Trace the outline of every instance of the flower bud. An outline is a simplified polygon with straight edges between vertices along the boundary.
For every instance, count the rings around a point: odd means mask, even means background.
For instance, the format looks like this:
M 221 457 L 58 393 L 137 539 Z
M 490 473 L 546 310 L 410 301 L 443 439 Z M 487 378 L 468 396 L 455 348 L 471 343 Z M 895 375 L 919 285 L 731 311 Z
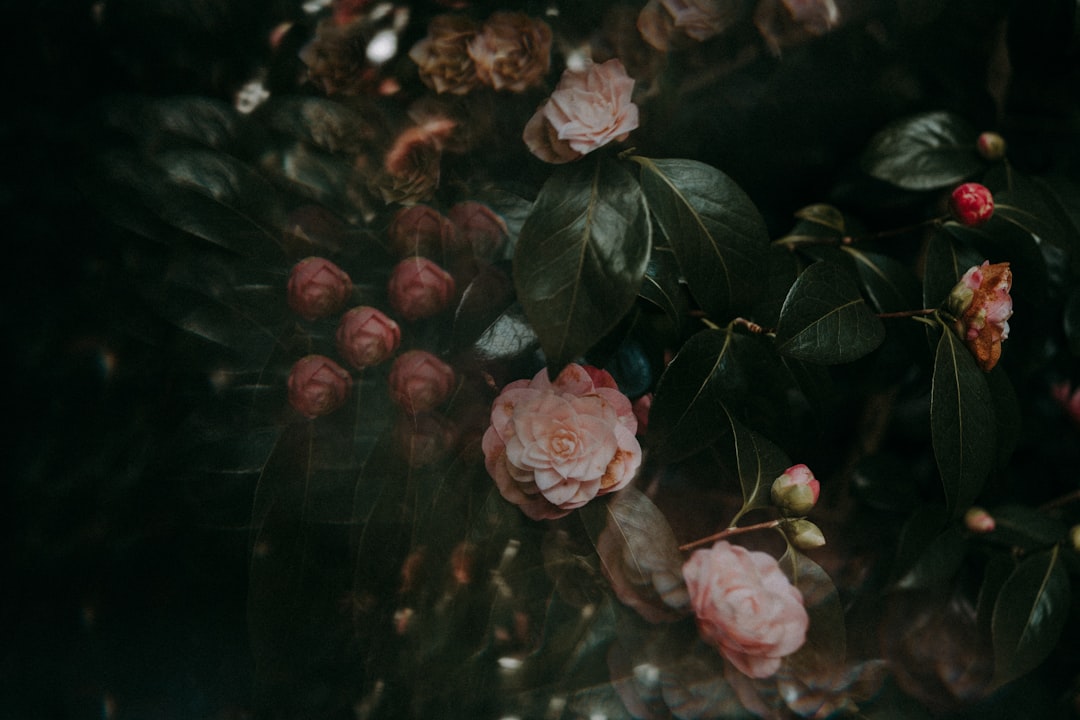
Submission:
M 350 366 L 358 370 L 379 364 L 389 358 L 397 349 L 400 343 L 401 333 L 398 324 L 376 308 L 365 306 L 358 306 L 350 310 L 343 315 L 337 330 L 336 337 L 338 351 Z
M 292 269 L 287 283 L 288 303 L 291 309 L 299 316 L 310 321 L 330 315 L 340 310 L 352 292 L 353 286 L 350 278 L 342 269 L 327 259 L 319 257 L 309 257 L 296 264 Z
M 1008 263 L 991 264 L 986 260 L 982 265 L 969 268 L 951 292 L 946 301 L 946 309 L 956 318 L 955 330 L 975 357 L 977 363 L 983 371 L 988 372 L 996 365 L 1001 355 L 1001 343 L 1008 338 L 1009 330 L 1008 320 L 1012 316 L 1011 283 L 1011 273 Z
M 402 354 L 394 361 L 389 378 L 391 396 L 396 404 L 410 414 L 414 415 L 431 411 L 447 399 L 454 387 L 456 378 L 453 369 L 433 354 L 420 350 L 413 350 Z
M 775 480 L 771 488 L 772 502 L 786 514 L 797 515 L 805 515 L 817 502 L 820 491 L 820 485 L 808 467 L 804 464 L 798 464 L 789 468 Z
M 985 223 L 991 218 L 994 208 L 993 196 L 989 189 L 979 183 L 966 183 L 957 187 L 951 194 L 949 204 L 951 213 L 958 222 L 969 227 L 977 227 Z
M 980 507 L 971 507 L 966 512 L 963 519 L 967 529 L 973 533 L 982 534 L 993 532 L 996 526 L 994 518 L 984 509 Z
M 1070 541 L 1074 550 L 1080 553 L 1080 524 L 1072 526 L 1069 532 Z
M 791 543 L 798 549 L 807 550 L 818 548 L 825 545 L 826 541 L 822 532 L 816 524 L 804 519 L 797 519 L 786 522 L 783 526 L 784 532 Z
M 491 257 L 503 246 L 509 234 L 505 221 L 488 207 L 481 203 L 469 201 L 456 204 L 448 210 L 448 217 L 455 227 L 459 240 L 471 246 L 473 253 L 479 257 Z
M 453 223 L 432 207 L 425 205 L 414 205 L 402 209 L 396 213 L 388 229 L 388 235 L 392 252 L 399 257 L 404 258 L 420 256 L 440 257 L 447 245 L 451 243 L 455 231 Z
M 977 139 L 977 149 L 979 153 L 984 159 L 994 161 L 1002 159 L 1005 155 L 1006 151 L 1006 143 L 1003 137 L 997 133 L 993 132 L 982 132 Z
M 653 400 L 653 393 L 647 393 L 634 400 L 632 406 L 633 413 L 638 423 L 638 427 L 637 434 L 641 436 L 645 435 L 647 431 L 649 416 Z
M 288 393 L 288 400 L 291 406 L 307 418 L 313 418 L 331 413 L 342 406 L 350 394 L 353 382 L 349 372 L 327 357 L 319 355 L 309 355 L 294 363 L 287 381 Z
M 455 292 L 455 283 L 452 276 L 435 263 L 423 257 L 414 257 L 403 260 L 394 267 L 388 285 L 389 300 L 392 307 L 401 317 L 410 322 L 434 316 L 446 309 Z

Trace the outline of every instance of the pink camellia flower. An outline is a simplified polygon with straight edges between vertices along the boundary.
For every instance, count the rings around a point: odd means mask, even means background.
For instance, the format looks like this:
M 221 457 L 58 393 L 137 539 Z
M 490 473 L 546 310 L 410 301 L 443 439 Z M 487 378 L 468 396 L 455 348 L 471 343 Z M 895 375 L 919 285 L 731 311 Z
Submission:
M 671 37 L 676 31 L 696 41 L 700 42 L 720 34 L 738 17 L 741 5 L 730 0 L 650 0 L 642 10 L 638 20 L 638 28 L 644 40 L 657 49 L 667 50 Z
M 951 213 L 958 222 L 969 227 L 977 227 L 988 221 L 993 214 L 994 208 L 993 196 L 989 189 L 979 183 L 965 183 L 954 189 L 950 197 L 949 205 Z
M 419 75 L 424 84 L 438 92 L 459 95 L 466 94 L 478 84 L 475 67 L 468 51 L 469 42 L 475 37 L 477 29 L 473 20 L 464 15 L 438 15 L 429 23 L 427 36 L 413 46 L 408 56 L 417 64 Z
M 429 412 L 443 403 L 449 396 L 455 385 L 456 379 L 453 368 L 431 353 L 420 350 L 411 350 L 400 355 L 393 363 L 389 377 L 389 384 L 392 399 L 397 405 L 412 415 Z
M 798 515 L 803 515 L 815 506 L 820 493 L 820 484 L 808 467 L 804 464 L 798 464 L 789 468 L 775 480 L 771 487 L 771 496 L 774 503 L 783 510 Z
M 491 257 L 503 246 L 510 232 L 504 220 L 486 205 L 478 202 L 467 201 L 456 204 L 449 209 L 447 216 L 456 229 L 458 240 L 471 246 L 473 253 L 479 257 Z
M 434 316 L 441 312 L 447 307 L 455 292 L 455 283 L 452 276 L 431 260 L 421 257 L 411 257 L 403 260 L 394 267 L 388 285 L 389 301 L 393 309 L 405 319 L 410 322 Z
M 600 64 L 591 63 L 581 70 L 567 69 L 549 98 L 540 107 L 524 127 L 523 138 L 532 153 L 547 163 L 568 163 L 613 141 L 623 141 L 639 124 L 638 108 L 631 100 L 634 80 L 628 76 L 622 63 L 616 58 Z
M 783 658 L 797 651 L 805 641 L 809 620 L 801 593 L 782 572 L 777 561 L 767 553 L 749 550 L 720 540 L 712 548 L 696 550 L 682 568 L 700 634 L 742 673 L 755 678 L 770 677 L 779 670 Z
M 947 308 L 956 319 L 955 329 L 974 356 L 980 368 L 987 373 L 996 365 L 1001 355 L 1001 343 L 1008 338 L 1009 330 L 1008 320 L 1012 315 L 1012 302 L 1010 294 L 1012 278 L 1008 263 L 991 264 L 986 260 L 982 265 L 969 268 L 951 292 L 946 302 Z
M 294 363 L 287 381 L 288 393 L 288 400 L 291 406 L 307 418 L 313 418 L 331 413 L 343 405 L 350 394 L 353 382 L 349 372 L 330 359 L 320 355 L 308 355 Z
M 480 31 L 468 44 L 468 54 L 474 63 L 476 75 L 481 82 L 497 90 L 507 90 L 519 93 L 531 87 L 542 83 L 550 68 L 550 55 L 552 40 L 552 31 L 546 23 L 519 12 L 500 11 L 492 14 L 484 23 Z
M 380 364 L 390 357 L 397 349 L 400 343 L 401 332 L 397 323 L 377 309 L 369 306 L 358 306 L 345 313 L 340 321 L 336 335 L 337 349 L 348 364 L 358 370 Z
M 424 256 L 440 256 L 446 246 L 452 244 L 455 231 L 454 224 L 435 209 L 426 205 L 419 204 L 403 208 L 395 214 L 388 228 L 388 236 L 392 252 L 399 257 Z
M 572 363 L 566 367 L 552 383 L 544 369 L 531 380 L 520 380 L 508 384 L 491 406 L 491 423 L 482 440 L 486 466 L 504 498 L 520 507 L 532 519 L 549 519 L 563 516 L 597 496 L 623 489 L 632 479 L 641 464 L 641 449 L 635 435 L 637 423 L 628 398 L 619 391 L 608 373 L 601 371 L 602 382 L 595 382 L 586 368 Z
M 287 285 L 288 303 L 291 309 L 299 316 L 309 321 L 328 316 L 341 309 L 352 292 L 353 287 L 350 277 L 338 266 L 325 258 L 317 257 L 309 257 L 296 264 L 291 270 Z

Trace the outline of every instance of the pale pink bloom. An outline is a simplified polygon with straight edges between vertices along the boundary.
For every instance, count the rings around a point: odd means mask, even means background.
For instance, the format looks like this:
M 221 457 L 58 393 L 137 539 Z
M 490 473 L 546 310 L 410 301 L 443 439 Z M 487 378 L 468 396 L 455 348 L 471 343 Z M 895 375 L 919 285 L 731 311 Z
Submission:
M 468 54 L 474 63 L 476 75 L 481 82 L 497 90 L 509 90 L 513 92 L 522 92 L 528 88 L 542 83 L 550 68 L 550 55 L 552 40 L 552 31 L 546 23 L 519 12 L 500 11 L 492 14 L 484 23 L 479 33 L 468 42 Z
M 350 310 L 343 315 L 337 330 L 336 337 L 338 351 L 347 363 L 358 370 L 382 363 L 394 353 L 400 344 L 401 332 L 398 324 L 376 308 L 368 306 L 358 306 Z
M 455 283 L 452 276 L 431 260 L 421 257 L 411 257 L 401 261 L 393 269 L 388 284 L 389 301 L 393 309 L 406 320 L 411 322 L 437 315 L 447 307 L 455 292 Z
M 354 288 L 348 274 L 331 261 L 320 257 L 309 257 L 296 264 L 291 270 L 287 285 L 288 303 L 291 309 L 299 316 L 310 321 L 330 315 L 341 309 Z
M 767 678 L 779 670 L 783 658 L 797 651 L 805 641 L 809 620 L 800 591 L 784 575 L 776 559 L 766 553 L 749 550 L 720 540 L 712 548 L 696 550 L 682 569 L 701 636 L 742 672 L 754 678 Z
M 956 318 L 956 330 L 972 353 L 981 369 L 988 372 L 996 365 L 1001 355 L 1001 343 L 1008 338 L 1009 332 L 1008 320 L 1012 317 L 1013 307 L 1010 294 L 1012 278 L 1008 263 L 991 264 L 986 260 L 982 265 L 969 268 L 951 292 L 946 302 L 947 308 Z
M 532 519 L 544 519 L 562 516 L 597 496 L 622 489 L 632 480 L 641 464 L 641 447 L 634 436 L 637 425 L 629 399 L 616 388 L 609 375 L 598 385 L 583 366 L 573 364 L 566 367 L 552 383 L 544 369 L 531 380 L 521 380 L 508 384 L 492 405 L 490 426 L 485 433 L 482 444 L 487 468 L 504 498 L 517 505 Z
M 331 413 L 343 405 L 350 393 L 353 382 L 349 373 L 332 360 L 320 355 L 309 355 L 296 362 L 290 372 L 287 382 L 289 404 L 305 417 L 312 418 Z
M 611 142 L 625 140 L 639 122 L 638 109 L 631 99 L 634 82 L 618 59 L 612 59 L 600 64 L 591 63 L 581 70 L 566 69 L 550 97 L 543 103 L 526 125 L 522 136 L 531 152 L 545 162 L 556 163 L 569 162 Z
M 393 363 L 389 377 L 390 390 L 393 401 L 407 412 L 414 415 L 431 411 L 447 400 L 456 383 L 456 378 L 453 368 L 431 353 L 421 350 L 411 350 L 400 355 Z

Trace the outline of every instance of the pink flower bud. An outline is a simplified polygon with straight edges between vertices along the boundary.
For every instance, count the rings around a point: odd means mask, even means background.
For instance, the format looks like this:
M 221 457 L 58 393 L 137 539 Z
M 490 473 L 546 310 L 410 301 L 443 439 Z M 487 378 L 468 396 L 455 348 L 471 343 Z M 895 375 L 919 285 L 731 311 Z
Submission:
M 393 309 L 407 321 L 414 321 L 434 316 L 446 309 L 455 292 L 455 283 L 452 276 L 435 263 L 423 257 L 412 257 L 401 261 L 393 269 L 388 286 L 389 300 Z
M 968 530 L 974 533 L 983 534 L 991 532 L 995 530 L 996 524 L 994 519 L 985 509 L 978 507 L 971 507 L 966 512 L 964 516 L 964 523 Z
M 966 183 L 957 187 L 952 193 L 950 199 L 950 210 L 954 218 L 963 225 L 970 227 L 976 227 L 982 225 L 990 219 L 993 213 L 994 207 L 993 197 L 989 189 L 979 183 Z
M 406 258 L 413 256 L 429 256 L 440 257 L 447 246 L 452 244 L 455 231 L 453 223 L 432 207 L 425 205 L 415 205 L 401 209 L 395 215 L 388 229 L 388 235 L 392 252 L 399 257 Z
M 999 160 L 1005 156 L 1006 150 L 1006 143 L 1003 137 L 997 133 L 993 132 L 982 132 L 977 139 L 977 149 L 980 155 L 984 158 L 992 161 Z
M 349 372 L 330 359 L 320 355 L 309 355 L 294 363 L 287 381 L 289 404 L 306 418 L 313 418 L 331 413 L 342 406 L 350 394 L 353 382 Z
M 799 464 L 789 468 L 775 480 L 771 488 L 771 494 L 773 503 L 786 513 L 797 515 L 803 515 L 813 508 L 819 498 L 820 486 L 819 482 L 805 464 Z
M 293 267 L 288 280 L 287 289 L 289 306 L 297 315 L 309 321 L 328 316 L 341 309 L 352 292 L 353 286 L 350 278 L 342 269 L 327 259 L 319 257 L 309 257 L 299 262 Z
M 414 415 L 431 411 L 446 400 L 455 386 L 455 374 L 453 369 L 433 354 L 420 350 L 412 350 L 402 354 L 394 361 L 389 378 L 391 396 L 395 403 L 409 413 Z
M 472 201 L 455 204 L 448 212 L 448 217 L 457 230 L 458 239 L 470 245 L 474 254 L 480 257 L 491 257 L 503 246 L 509 234 L 505 221 L 484 204 Z
M 653 393 L 648 393 L 636 399 L 632 405 L 633 413 L 638 423 L 638 435 L 644 436 L 647 431 L 649 415 L 653 399 Z
M 401 332 L 398 324 L 376 308 L 365 306 L 358 306 L 350 310 L 343 315 L 338 327 L 336 337 L 338 351 L 350 366 L 359 370 L 382 363 L 396 351 L 400 343 Z
M 1009 330 L 1008 320 L 1012 316 L 1011 283 L 1011 273 L 1008 263 L 991 264 L 986 260 L 982 265 L 969 268 L 951 292 L 946 302 L 946 308 L 956 318 L 955 329 L 974 356 L 980 368 L 988 372 L 996 365 L 1001 355 L 1001 343 L 1008 338 Z

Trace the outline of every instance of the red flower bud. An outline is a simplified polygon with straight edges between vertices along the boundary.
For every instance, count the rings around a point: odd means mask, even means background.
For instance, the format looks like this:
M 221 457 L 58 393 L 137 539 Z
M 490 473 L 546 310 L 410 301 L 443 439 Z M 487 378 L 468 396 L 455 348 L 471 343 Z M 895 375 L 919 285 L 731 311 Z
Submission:
M 952 193 L 950 199 L 950 210 L 954 218 L 963 225 L 970 227 L 976 227 L 982 225 L 991 218 L 994 208 L 993 197 L 989 189 L 979 183 L 966 183 L 957 187 Z
M 301 359 L 294 364 L 287 381 L 289 404 L 307 418 L 313 418 L 331 413 L 343 405 L 350 394 L 353 382 L 349 373 L 343 368 L 327 357 L 319 355 L 310 355 Z
M 455 204 L 448 212 L 449 219 L 456 227 L 459 239 L 469 244 L 477 257 L 491 257 L 503 246 L 509 234 L 505 221 L 484 204 L 472 201 Z
M 997 133 L 993 132 L 982 132 L 977 139 L 977 149 L 980 155 L 984 158 L 992 161 L 999 160 L 1005 156 L 1006 150 L 1006 143 L 1003 137 Z
M 416 205 L 404 208 L 396 213 L 388 229 L 388 235 L 392 252 L 399 257 L 405 258 L 413 256 L 429 256 L 440 257 L 447 246 L 453 243 L 455 229 L 453 223 L 433 208 L 426 205 Z
M 327 259 L 319 257 L 309 257 L 296 264 L 290 274 L 287 286 L 289 307 L 298 315 L 309 321 L 328 316 L 341 309 L 352 291 L 353 286 L 350 278 L 342 269 Z
M 447 399 L 454 387 L 456 380 L 454 370 L 433 354 L 420 350 L 413 350 L 402 354 L 394 361 L 389 378 L 390 391 L 393 401 L 407 412 L 414 415 L 431 411 Z
M 351 309 L 343 315 L 338 327 L 336 337 L 338 351 L 348 364 L 358 370 L 382 363 L 394 353 L 400 344 L 401 331 L 397 323 L 375 308 L 367 306 L 360 306 Z
M 447 307 L 455 292 L 455 283 L 452 276 L 432 261 L 422 257 L 413 257 L 400 261 L 393 270 L 388 285 L 389 301 L 394 310 L 407 321 L 414 321 L 437 315 Z

